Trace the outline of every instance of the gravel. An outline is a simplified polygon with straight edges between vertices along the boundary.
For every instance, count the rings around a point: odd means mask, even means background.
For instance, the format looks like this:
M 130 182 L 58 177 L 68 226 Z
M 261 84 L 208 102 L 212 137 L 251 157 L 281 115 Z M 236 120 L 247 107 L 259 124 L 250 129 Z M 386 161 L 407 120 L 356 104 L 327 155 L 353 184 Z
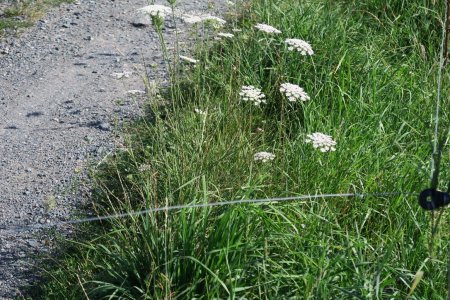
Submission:
M 82 0 L 73 4 L 65 4 L 51 11 L 35 24 L 17 37 L 10 36 L 0 41 L 0 259 L 0 299 L 10 299 L 21 294 L 24 286 L 34 284 L 38 278 L 34 270 L 36 254 L 42 254 L 53 250 L 52 236 L 36 229 L 17 232 L 7 228 L 69 220 L 80 205 L 89 202 L 89 182 L 86 176 L 86 169 L 93 160 L 100 160 L 120 143 L 116 133 L 119 125 L 138 116 L 146 97 L 141 75 L 146 74 L 150 80 L 165 77 L 157 37 L 151 26 L 136 13 L 137 9 L 148 4 L 147 0 L 116 1 L 112 0 Z M 185 11 L 207 11 L 209 2 L 214 3 L 216 8 L 221 7 L 222 0 L 178 0 L 178 6 Z M 174 31 L 168 28 L 165 33 L 169 41 L 174 41 Z M 71 228 L 57 228 L 56 233 L 65 235 L 71 232 Z M 125 74 L 119 78 L 110 74 Z M 144 62 L 150 62 L 149 67 L 144 67 Z

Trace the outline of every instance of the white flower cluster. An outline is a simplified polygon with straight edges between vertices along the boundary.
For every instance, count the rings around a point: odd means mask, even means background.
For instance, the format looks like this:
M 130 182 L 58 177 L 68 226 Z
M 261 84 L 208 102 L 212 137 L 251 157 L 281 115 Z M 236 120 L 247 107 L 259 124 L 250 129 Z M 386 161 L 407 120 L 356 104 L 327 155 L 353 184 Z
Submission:
M 226 24 L 226 21 L 218 17 L 209 15 L 198 15 L 184 14 L 183 17 L 184 22 L 190 24 L 196 24 L 204 22 L 209 22 L 219 26 L 222 26 Z
M 169 15 L 172 13 L 172 9 L 169 7 L 162 5 L 149 5 L 138 9 L 142 12 L 148 14 L 153 17 L 159 16 L 160 17 L 165 18 L 165 16 Z
M 229 38 L 233 38 L 234 36 L 233 34 L 229 33 L 220 32 L 218 33 L 217 34 L 218 37 Z
M 209 16 L 205 16 L 201 19 L 206 22 L 210 22 L 217 25 L 222 26 L 226 24 L 226 22 L 225 20 L 215 16 L 213 16 L 207 15 Z
M 274 27 L 271 26 L 266 24 L 260 24 L 262 23 L 255 25 L 255 28 L 263 32 L 270 34 L 281 34 L 282 32 Z
M 195 108 L 194 111 L 195 113 L 201 115 L 206 116 L 207 114 L 207 112 L 197 108 Z
M 288 49 L 289 51 L 293 51 L 295 50 L 299 52 L 303 55 L 313 55 L 314 53 L 310 44 L 307 42 L 300 39 L 286 39 L 285 43 L 289 45 Z
M 283 83 L 282 85 L 281 83 L 280 91 L 285 94 L 285 95 L 288 99 L 291 102 L 295 102 L 298 100 L 305 101 L 310 100 L 310 98 L 306 92 L 305 93 L 304 89 L 297 85 L 289 83 Z
M 248 101 L 252 102 L 256 105 L 260 105 L 262 103 L 266 103 L 265 95 L 261 92 L 261 90 L 250 85 L 251 86 L 244 86 L 241 88 L 241 92 L 239 93 L 242 98 L 243 101 Z
M 198 60 L 195 59 L 190 57 L 179 55 L 179 57 L 180 59 L 189 63 L 196 64 L 198 63 Z
M 314 148 L 318 148 L 321 152 L 325 152 L 334 151 L 337 149 L 335 147 L 336 143 L 332 138 L 331 136 L 322 133 L 316 132 L 315 133 L 307 135 L 306 143 L 312 143 Z
M 275 155 L 271 153 L 267 152 L 259 152 L 255 154 L 254 155 L 254 161 L 258 161 L 267 162 L 275 159 Z

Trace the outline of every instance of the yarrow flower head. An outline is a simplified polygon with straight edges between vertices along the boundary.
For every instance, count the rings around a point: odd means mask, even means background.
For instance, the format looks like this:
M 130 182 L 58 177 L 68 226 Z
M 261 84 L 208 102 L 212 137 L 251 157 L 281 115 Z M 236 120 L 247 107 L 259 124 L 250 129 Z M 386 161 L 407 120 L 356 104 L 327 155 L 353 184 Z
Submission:
M 265 95 L 261 92 L 261 90 L 255 87 L 250 85 L 251 86 L 244 86 L 241 88 L 241 92 L 239 93 L 242 98 L 243 101 L 248 101 L 252 102 L 256 105 L 258 106 L 262 103 L 266 103 Z
M 322 133 L 316 132 L 315 133 L 307 135 L 306 143 L 312 143 L 314 148 L 318 148 L 321 152 L 325 152 L 334 151 L 336 150 L 335 145 L 336 147 L 336 142 L 333 140 L 331 136 Z
M 182 60 L 192 64 L 197 64 L 198 62 L 199 61 L 195 59 L 190 57 L 179 55 L 179 58 Z
M 281 34 L 282 32 L 274 27 L 271 26 L 266 24 L 260 24 L 262 23 L 255 25 L 255 29 L 256 28 L 261 31 L 266 33 L 273 34 Z
M 168 15 L 172 13 L 172 9 L 169 7 L 162 5 L 149 5 L 139 9 L 139 11 L 141 11 L 148 14 L 153 17 L 154 17 L 158 16 L 163 18 Z
M 288 49 L 289 51 L 293 51 L 295 50 L 299 52 L 303 55 L 313 55 L 314 53 L 310 44 L 307 42 L 300 39 L 286 39 L 285 42 L 289 46 Z
M 258 161 L 267 162 L 275 159 L 275 155 L 271 153 L 267 152 L 259 152 L 254 154 L 254 161 Z
M 281 83 L 280 91 L 285 94 L 285 95 L 288 99 L 291 102 L 295 102 L 298 100 L 305 101 L 310 100 L 310 98 L 306 92 L 305 93 L 304 89 L 297 85 L 289 83 L 283 83 L 282 85 Z

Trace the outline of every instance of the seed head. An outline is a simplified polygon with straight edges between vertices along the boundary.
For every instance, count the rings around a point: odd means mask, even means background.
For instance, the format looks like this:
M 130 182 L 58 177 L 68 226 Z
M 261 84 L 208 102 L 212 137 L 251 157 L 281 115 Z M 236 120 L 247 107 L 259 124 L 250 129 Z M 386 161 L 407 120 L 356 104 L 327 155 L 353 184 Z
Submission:
M 282 85 L 281 83 L 280 91 L 285 94 L 285 95 L 288 99 L 291 102 L 295 102 L 298 100 L 305 101 L 310 100 L 310 98 L 304 90 L 304 89 L 297 85 L 289 83 L 283 83 Z

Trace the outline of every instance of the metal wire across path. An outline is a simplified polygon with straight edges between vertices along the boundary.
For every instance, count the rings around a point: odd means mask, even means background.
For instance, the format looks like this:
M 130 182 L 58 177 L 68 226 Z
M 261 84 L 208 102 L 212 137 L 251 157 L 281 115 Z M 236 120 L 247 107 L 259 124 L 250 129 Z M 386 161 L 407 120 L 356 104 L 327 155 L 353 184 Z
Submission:
M 167 206 L 151 208 L 144 210 L 127 212 L 101 216 L 97 216 L 50 223 L 46 224 L 14 225 L 10 226 L 0 225 L 0 231 L 19 232 L 40 229 L 47 229 L 67 225 L 101 221 L 142 215 L 159 212 L 166 212 L 185 209 L 207 208 L 212 207 L 236 205 L 249 204 L 264 204 L 277 203 L 291 201 L 299 201 L 320 199 L 333 198 L 356 198 L 361 200 L 370 197 L 382 197 L 403 196 L 407 197 L 416 195 L 412 193 L 386 192 L 381 192 L 379 193 L 344 193 L 326 194 L 304 195 L 285 197 L 281 197 L 254 199 L 240 199 L 211 202 L 196 203 L 180 205 Z

